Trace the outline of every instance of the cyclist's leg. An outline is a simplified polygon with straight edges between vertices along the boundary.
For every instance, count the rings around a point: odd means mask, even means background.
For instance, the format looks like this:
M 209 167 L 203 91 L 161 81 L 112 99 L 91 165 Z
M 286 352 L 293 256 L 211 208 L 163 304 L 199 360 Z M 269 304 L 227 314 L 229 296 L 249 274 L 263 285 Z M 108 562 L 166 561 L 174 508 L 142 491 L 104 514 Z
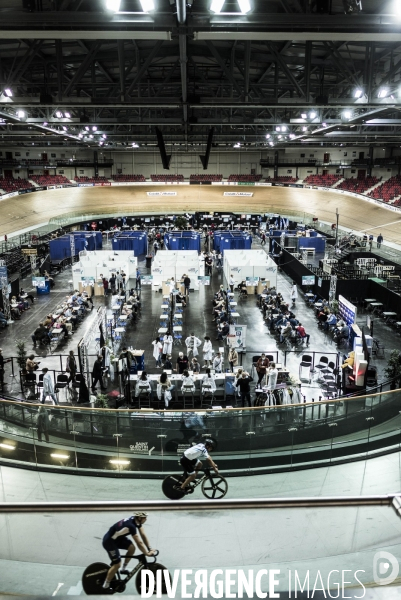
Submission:
M 184 467 L 186 469 L 187 477 L 180 487 L 184 490 L 191 482 L 195 480 L 198 472 L 202 467 L 202 462 L 198 460 L 195 464 L 187 464 L 195 461 L 190 461 L 184 457 L 181 459 L 181 463 Z M 184 463 L 183 458 L 185 461 Z
M 121 572 L 127 570 L 128 563 L 130 562 L 131 558 L 134 553 L 136 548 L 134 543 L 128 538 L 124 536 L 117 540 L 117 544 L 120 549 L 122 549 L 126 550 L 126 554 L 124 559 L 124 563 Z
M 103 587 L 108 588 L 111 582 L 118 571 L 121 565 L 121 558 L 118 546 L 115 540 L 103 538 L 103 547 L 107 552 L 111 560 L 111 566 L 108 571 Z

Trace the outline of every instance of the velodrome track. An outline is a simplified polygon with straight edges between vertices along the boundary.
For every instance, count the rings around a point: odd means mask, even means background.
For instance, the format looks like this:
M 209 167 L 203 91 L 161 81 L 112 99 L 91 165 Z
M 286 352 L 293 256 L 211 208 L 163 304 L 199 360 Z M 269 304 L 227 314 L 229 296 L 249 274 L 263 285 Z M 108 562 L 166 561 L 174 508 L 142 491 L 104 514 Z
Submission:
M 32 228 L 55 217 L 60 217 L 69 213 L 118 214 L 148 213 L 169 214 L 198 211 L 204 212 L 217 211 L 255 213 L 288 211 L 311 214 L 320 220 L 335 223 L 335 212 L 337 207 L 340 215 L 339 225 L 358 231 L 371 231 L 376 236 L 381 232 L 386 242 L 400 243 L 401 237 L 401 215 L 378 205 L 345 194 L 341 195 L 328 191 L 283 187 L 225 186 L 176 186 L 168 185 L 142 186 L 89 187 L 65 188 L 22 195 L 0 201 L 0 236 L 27 228 Z M 176 196 L 147 197 L 147 191 L 176 192 Z M 253 197 L 229 197 L 222 195 L 226 192 L 253 192 Z

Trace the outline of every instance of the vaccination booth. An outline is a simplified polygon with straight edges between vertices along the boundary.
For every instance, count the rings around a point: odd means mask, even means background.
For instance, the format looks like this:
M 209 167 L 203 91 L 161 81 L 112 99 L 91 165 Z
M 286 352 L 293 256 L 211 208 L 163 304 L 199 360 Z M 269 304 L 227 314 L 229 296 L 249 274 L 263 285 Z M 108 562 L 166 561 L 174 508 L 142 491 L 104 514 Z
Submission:
M 326 238 L 313 229 L 281 230 L 275 230 L 271 229 L 269 232 L 270 238 L 270 250 L 274 253 L 277 249 L 276 244 L 281 245 L 281 237 L 284 233 L 284 248 L 294 250 L 298 252 L 310 249 L 317 253 L 325 253 Z
M 234 231 L 225 230 L 214 232 L 213 241 L 213 247 L 216 252 L 224 254 L 225 250 L 236 250 L 251 249 L 252 243 L 252 235 L 245 231 Z
M 201 240 L 200 233 L 192 231 L 172 231 L 164 234 L 164 244 L 167 250 L 195 250 L 200 253 L 201 249 Z
M 123 231 L 115 233 L 111 241 L 113 250 L 116 251 L 124 250 L 127 251 L 133 251 L 136 256 L 141 255 L 147 254 L 148 250 L 147 234 L 142 231 Z
M 191 280 L 191 288 L 199 289 L 198 277 L 204 275 L 204 260 L 200 258 L 197 250 L 180 250 L 176 251 L 166 250 L 162 251 L 158 251 L 152 263 L 151 272 L 153 279 L 153 285 L 160 285 L 164 282 L 172 278 L 176 281 L 180 281 L 184 273 L 187 274 Z
M 102 232 L 73 231 L 49 242 L 50 256 L 51 261 L 54 262 L 60 261 L 71 257 L 71 236 L 74 236 L 75 254 L 76 255 L 85 250 L 89 251 L 102 250 Z
M 249 285 L 255 285 L 262 284 L 266 281 L 269 287 L 277 287 L 277 264 L 266 254 L 264 250 L 258 250 L 226 250 L 224 254 L 224 274 L 227 281 L 229 281 L 232 275 L 236 285 L 244 281 Z
M 108 279 L 114 274 L 118 272 L 124 271 L 126 275 L 126 282 L 130 279 L 136 278 L 137 260 L 132 251 L 120 251 L 116 253 L 112 251 L 91 251 L 79 253 L 79 261 L 72 266 L 72 273 L 74 289 L 79 289 L 88 286 L 93 286 L 95 295 L 103 295 L 103 291 L 102 276 Z

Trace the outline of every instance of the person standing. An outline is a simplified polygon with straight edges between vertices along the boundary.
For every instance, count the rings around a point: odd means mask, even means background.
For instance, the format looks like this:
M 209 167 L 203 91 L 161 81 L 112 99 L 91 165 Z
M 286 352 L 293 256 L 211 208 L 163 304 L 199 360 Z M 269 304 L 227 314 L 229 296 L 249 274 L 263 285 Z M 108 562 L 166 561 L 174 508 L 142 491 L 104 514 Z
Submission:
M 105 389 L 107 388 L 103 386 L 103 370 L 102 365 L 103 359 L 102 355 L 98 355 L 93 367 L 92 374 L 92 392 L 95 392 L 95 389 L 98 382 L 100 383 L 101 389 L 103 391 L 107 390 Z
M 188 357 L 183 354 L 183 352 L 179 352 L 179 354 L 176 363 L 176 369 L 175 369 L 178 374 L 182 374 L 185 370 L 188 370 L 189 366 L 189 361 Z
M 158 337 L 152 342 L 153 348 L 153 356 L 156 362 L 156 366 L 157 368 L 161 368 L 161 363 L 162 355 L 163 345 L 160 340 L 160 337 Z
M 231 293 L 235 293 L 234 292 L 235 281 L 232 275 L 230 275 L 229 284 L 229 288 L 230 286 Z
M 256 363 L 256 370 L 258 374 L 258 379 L 257 386 L 260 387 L 262 381 L 266 375 L 266 372 L 269 366 L 269 360 L 264 353 L 263 353 Z
M 69 379 L 68 380 L 67 385 L 69 385 L 71 381 L 75 381 L 76 376 L 77 372 L 77 366 L 76 361 L 73 350 L 70 350 L 66 360 L 66 371 L 69 375 Z
M 173 353 L 172 352 L 173 338 L 170 331 L 167 331 L 163 338 L 163 354 L 166 356 Z
M 102 365 L 104 369 L 107 369 L 110 377 L 110 379 L 114 379 L 114 365 L 112 361 L 111 360 L 111 352 L 109 347 L 108 347 L 105 343 L 101 349 L 101 354 L 103 359 L 102 361 Z
M 237 380 L 236 387 L 239 387 L 241 395 L 242 407 L 245 407 L 245 402 L 246 400 L 250 408 L 252 405 L 251 401 L 250 388 L 250 382 L 254 380 L 252 378 L 245 370 Z
M 187 296 L 189 295 L 189 291 L 191 280 L 187 274 L 184 274 L 183 281 L 185 291 L 185 295 Z
M 3 393 L 4 389 L 4 358 L 2 352 L 2 348 L 0 348 L 0 380 L 1 390 Z
M 141 289 L 141 273 L 139 269 L 140 268 L 137 268 L 136 273 L 136 290 Z
M 372 249 L 372 246 L 374 238 L 373 234 L 370 234 L 369 237 L 369 250 L 371 253 Z
M 192 332 L 190 336 L 189 336 L 185 339 L 185 343 L 187 348 L 187 356 L 189 357 L 191 353 L 192 353 L 194 357 L 198 356 L 198 348 L 201 344 L 201 340 L 195 336 L 196 335 Z
M 42 433 L 44 434 L 45 440 L 48 444 L 49 440 L 49 428 L 50 422 L 48 412 L 44 406 L 40 406 L 38 411 L 37 418 L 37 427 L 38 441 L 41 442 L 42 440 Z
M 271 363 L 268 372 L 268 381 L 267 386 L 268 390 L 274 390 L 277 384 L 278 372 L 275 363 Z
M 42 399 L 41 403 L 44 404 L 47 396 L 50 396 L 56 405 L 60 404 L 59 403 L 54 389 L 54 383 L 50 373 L 49 373 L 47 368 L 42 368 L 43 378 L 43 390 Z
M 105 277 L 103 277 L 102 282 L 103 282 L 104 294 L 106 297 L 108 294 L 109 282 L 107 278 Z
M 377 248 L 380 248 L 383 241 L 383 237 L 381 233 L 377 236 Z
M 213 354 L 213 350 L 211 341 L 209 336 L 205 336 L 204 339 L 205 341 L 203 346 L 203 350 L 204 364 L 202 368 L 207 368 L 212 360 Z
M 234 372 L 234 366 L 235 368 L 238 364 L 238 354 L 235 348 L 230 348 L 228 356 L 228 360 L 230 365 L 231 372 Z
M 294 281 L 292 285 L 291 294 L 292 305 L 294 308 L 298 295 L 297 287 Z
M 111 293 L 113 294 L 115 293 L 116 281 L 116 277 L 114 273 L 113 272 L 109 280 L 110 290 L 111 288 Z

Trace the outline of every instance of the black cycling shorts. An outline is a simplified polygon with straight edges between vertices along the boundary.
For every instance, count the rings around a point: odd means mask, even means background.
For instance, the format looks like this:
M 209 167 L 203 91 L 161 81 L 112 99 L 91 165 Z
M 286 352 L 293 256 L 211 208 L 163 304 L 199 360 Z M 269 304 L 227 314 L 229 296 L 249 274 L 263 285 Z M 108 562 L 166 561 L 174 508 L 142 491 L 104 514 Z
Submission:
M 183 467 L 185 472 L 189 475 L 191 475 L 195 473 L 195 468 L 198 462 L 201 462 L 197 459 L 193 459 L 193 460 L 188 459 L 185 455 L 183 455 L 180 460 L 180 462 Z
M 121 560 L 121 556 L 119 550 L 120 549 L 128 550 L 128 549 L 133 543 L 129 538 L 125 536 L 121 536 L 116 539 L 113 539 L 106 534 L 103 539 L 102 545 L 107 552 L 111 560 L 111 565 L 119 564 Z

